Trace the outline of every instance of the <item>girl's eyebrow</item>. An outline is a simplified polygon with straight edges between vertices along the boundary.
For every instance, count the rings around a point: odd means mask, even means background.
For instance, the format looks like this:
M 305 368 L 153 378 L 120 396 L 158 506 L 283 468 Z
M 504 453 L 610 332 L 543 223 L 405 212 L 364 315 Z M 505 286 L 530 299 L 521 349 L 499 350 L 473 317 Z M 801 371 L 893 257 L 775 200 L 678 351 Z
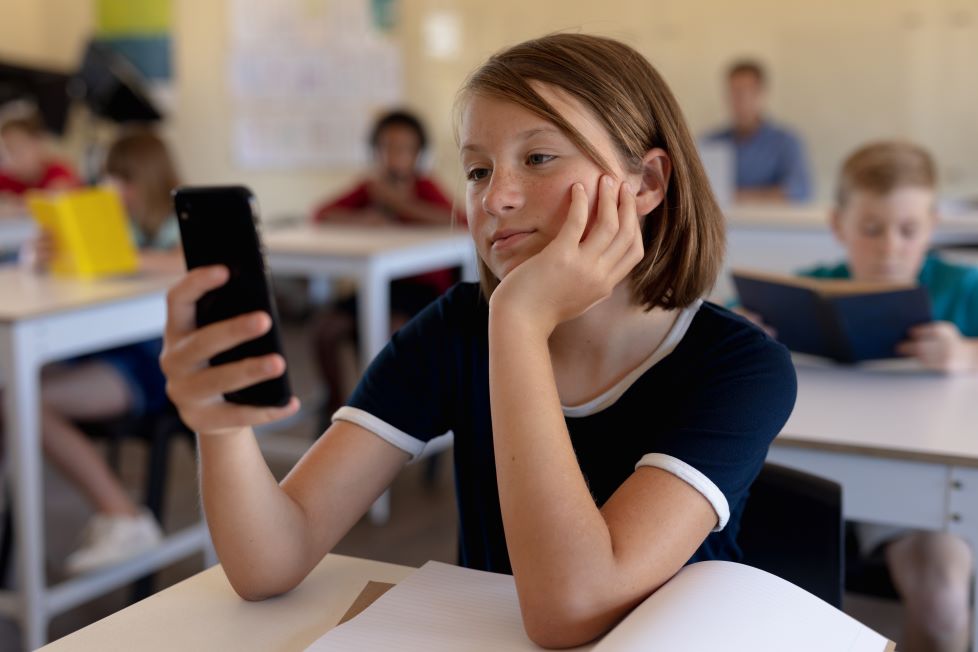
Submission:
M 544 134 L 551 134 L 562 135 L 562 132 L 554 126 L 550 125 L 544 125 L 546 126 L 534 127 L 515 134 L 516 139 L 525 141 L 537 135 Z M 460 152 L 471 151 L 478 151 L 483 149 L 479 144 L 467 143 L 460 146 Z

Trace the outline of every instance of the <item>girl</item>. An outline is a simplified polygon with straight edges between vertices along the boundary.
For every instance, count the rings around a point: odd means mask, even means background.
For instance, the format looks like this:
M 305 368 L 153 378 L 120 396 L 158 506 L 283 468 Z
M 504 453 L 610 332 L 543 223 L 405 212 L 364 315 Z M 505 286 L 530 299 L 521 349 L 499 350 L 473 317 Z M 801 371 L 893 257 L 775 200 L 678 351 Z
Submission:
M 723 221 L 680 112 L 664 81 L 638 53 L 615 40 L 563 33 L 518 45 L 491 57 L 468 81 L 460 94 L 458 128 L 469 228 L 482 261 L 482 286 L 460 284 L 399 331 L 369 368 L 347 405 L 335 414 L 331 426 L 279 486 L 261 457 L 250 427 L 294 413 L 298 401 L 274 410 L 223 403 L 220 394 L 283 373 L 284 361 L 275 355 L 209 368 L 208 357 L 268 330 L 268 314 L 249 314 L 196 331 L 193 302 L 228 278 L 224 268 L 198 269 L 173 288 L 162 362 L 171 397 L 199 436 L 203 500 L 214 543 L 232 586 L 245 599 L 258 600 L 296 587 L 432 436 L 454 431 L 462 565 L 514 574 L 526 631 L 541 646 L 579 645 L 602 634 L 690 560 L 737 558 L 736 531 L 750 485 L 794 403 L 795 376 L 786 350 L 745 321 L 699 299 L 712 285 L 722 257 Z
M 150 413 L 161 409 L 166 403 L 164 379 L 157 363 L 162 341 L 157 339 L 105 351 L 45 368 L 42 378 L 42 443 L 46 455 L 72 483 L 78 487 L 96 511 L 85 531 L 83 545 L 66 559 L 66 570 L 73 575 L 123 560 L 159 542 L 161 531 L 153 516 L 135 504 L 99 452 L 74 422 L 104 420 L 128 414 Z M 178 183 L 174 165 L 164 142 L 151 132 L 137 129 L 122 136 L 109 149 L 105 165 L 106 182 L 118 188 L 132 223 L 134 236 L 141 250 L 140 265 L 145 270 L 177 272 L 183 268 L 178 228 L 170 208 L 170 192 Z M 35 247 L 36 267 L 45 268 L 53 253 L 50 239 L 42 235 Z

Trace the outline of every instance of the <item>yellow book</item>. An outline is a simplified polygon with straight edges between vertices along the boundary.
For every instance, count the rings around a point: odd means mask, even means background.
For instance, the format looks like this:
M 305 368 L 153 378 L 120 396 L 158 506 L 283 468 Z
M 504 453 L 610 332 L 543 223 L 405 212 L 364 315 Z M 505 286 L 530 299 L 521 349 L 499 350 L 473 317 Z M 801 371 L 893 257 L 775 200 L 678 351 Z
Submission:
M 138 253 L 134 243 L 124 208 L 116 193 L 103 187 L 65 192 L 55 195 L 36 193 L 28 194 L 27 201 L 30 211 L 41 228 L 51 233 L 55 247 L 55 255 L 50 268 L 52 273 L 60 276 L 90 278 L 133 273 L 139 268 Z

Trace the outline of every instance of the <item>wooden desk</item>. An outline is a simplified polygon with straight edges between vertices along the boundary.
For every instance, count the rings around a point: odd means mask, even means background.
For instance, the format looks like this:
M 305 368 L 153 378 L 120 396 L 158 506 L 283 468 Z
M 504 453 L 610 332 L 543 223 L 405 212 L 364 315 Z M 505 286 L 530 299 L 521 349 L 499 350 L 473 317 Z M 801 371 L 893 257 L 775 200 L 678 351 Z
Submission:
M 246 602 L 234 593 L 220 566 L 213 567 L 142 601 L 44 647 L 43 652 L 104 652 L 108 650 L 137 650 L 144 652 L 194 651 L 198 650 L 248 652 L 282 652 L 303 650 L 336 624 L 369 580 L 398 583 L 414 570 L 410 567 L 329 554 L 298 587 L 286 595 L 255 603 Z
M 210 551 L 209 535 L 203 522 L 167 537 L 161 545 L 124 563 L 48 587 L 45 580 L 42 475 L 40 436 L 40 370 L 48 362 L 160 336 L 165 319 L 165 294 L 175 277 L 145 277 L 92 282 L 63 280 L 46 276 L 39 276 L 10 266 L 0 268 L 0 382 L 4 388 L 4 426 L 7 470 L 12 471 L 18 580 L 17 592 L 0 592 L 0 610 L 21 619 L 24 646 L 31 650 L 44 643 L 49 618 L 199 550 Z
M 769 460 L 835 480 L 843 486 L 843 511 L 847 519 L 950 532 L 968 540 L 978 560 L 978 375 L 948 377 L 915 370 L 828 367 L 799 357 L 796 362 L 799 386 L 796 408 L 770 451 Z M 978 642 L 978 617 L 973 619 L 972 643 Z

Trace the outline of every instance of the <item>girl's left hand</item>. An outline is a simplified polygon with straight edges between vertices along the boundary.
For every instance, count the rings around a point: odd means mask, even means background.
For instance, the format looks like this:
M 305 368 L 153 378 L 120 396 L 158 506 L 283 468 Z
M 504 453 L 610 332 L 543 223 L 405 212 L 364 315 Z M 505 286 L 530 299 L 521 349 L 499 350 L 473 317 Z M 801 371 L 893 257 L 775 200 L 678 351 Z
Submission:
M 613 290 L 643 258 L 644 250 L 634 193 L 627 183 L 619 183 L 607 174 L 600 178 L 595 219 L 591 229 L 586 234 L 589 212 L 588 199 L 582 183 L 575 183 L 571 188 L 571 202 L 567 218 L 559 233 L 544 249 L 512 270 L 494 291 L 490 303 L 491 310 L 519 316 L 520 321 L 533 321 L 547 337 L 558 324 L 575 318 L 609 296 Z
M 927 368 L 947 373 L 978 370 L 978 341 L 964 337 L 952 322 L 933 322 L 912 328 L 910 332 L 910 339 L 899 344 L 896 349 L 899 354 L 916 358 Z

